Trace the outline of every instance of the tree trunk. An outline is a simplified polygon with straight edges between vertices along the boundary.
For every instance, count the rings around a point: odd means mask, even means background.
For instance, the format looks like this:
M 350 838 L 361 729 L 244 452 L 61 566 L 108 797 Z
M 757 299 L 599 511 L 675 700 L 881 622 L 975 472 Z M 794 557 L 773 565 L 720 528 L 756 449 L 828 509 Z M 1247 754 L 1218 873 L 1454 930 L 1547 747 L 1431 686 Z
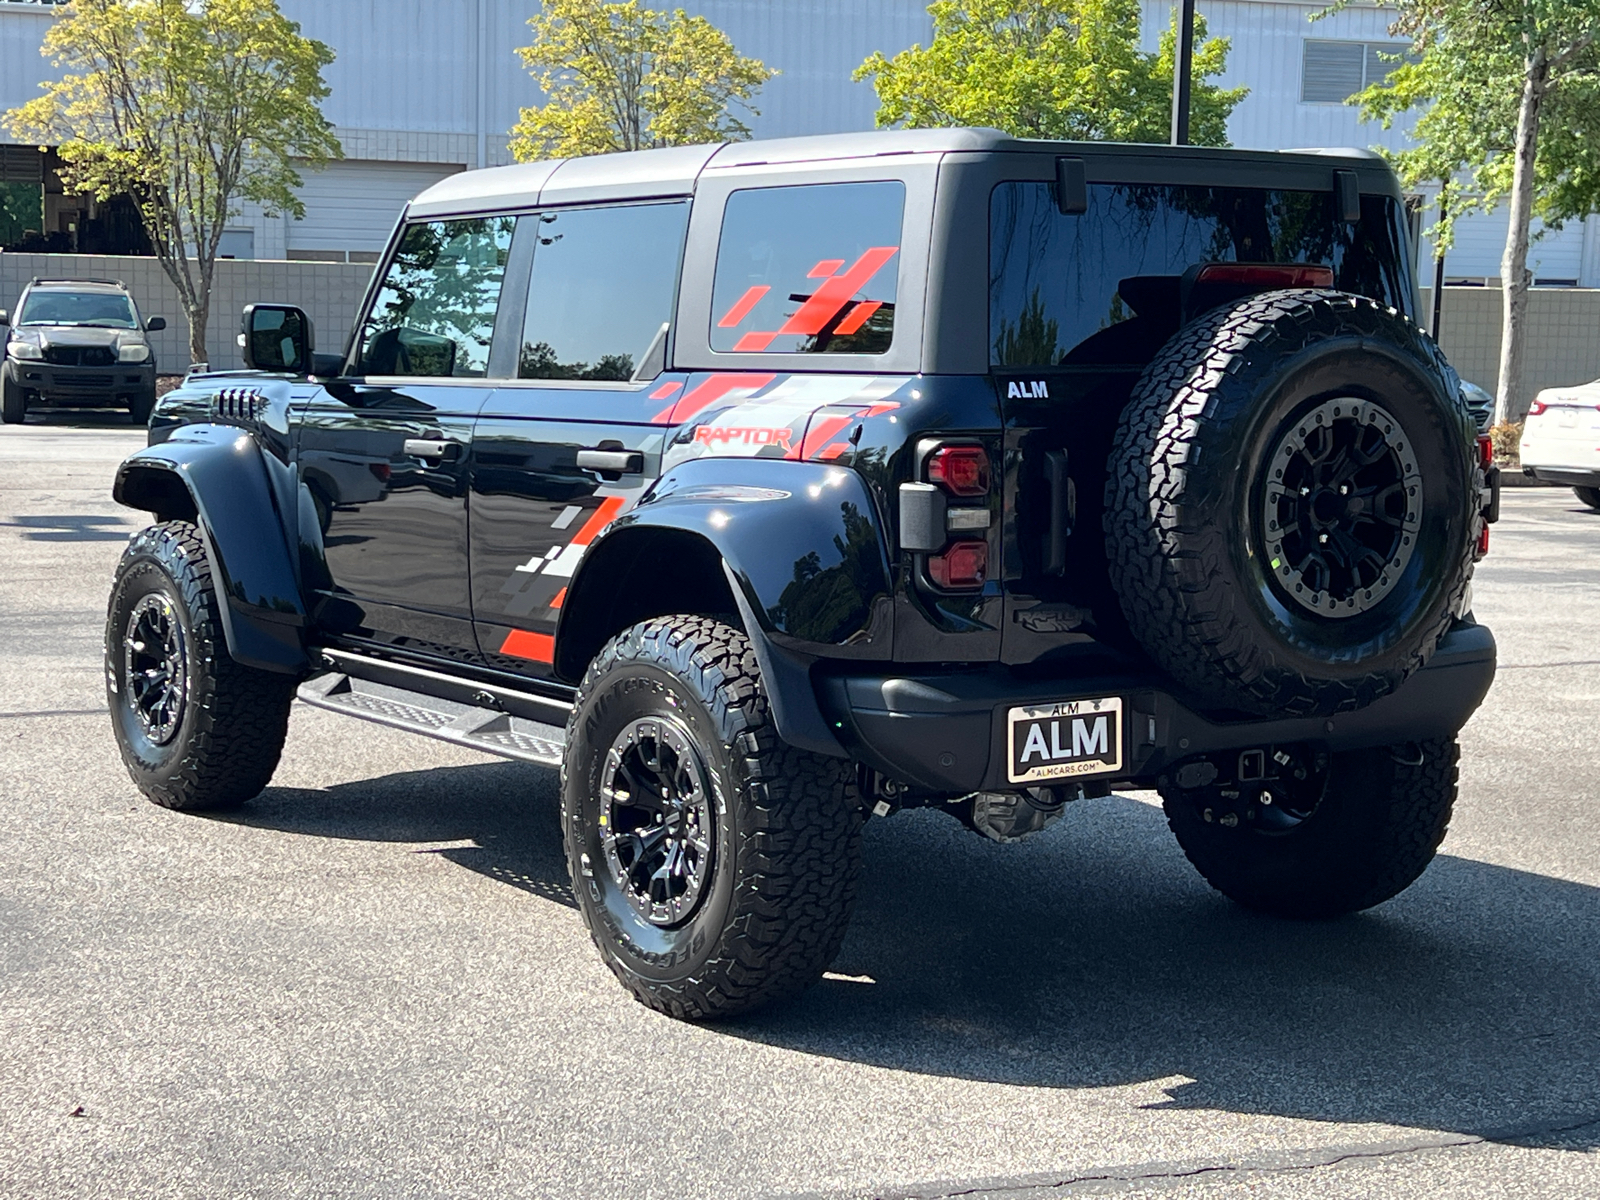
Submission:
M 1499 374 L 1493 423 L 1504 424 L 1522 413 L 1522 391 L 1529 275 L 1527 268 L 1535 177 L 1535 166 L 1541 108 L 1548 80 L 1548 60 L 1544 47 L 1536 47 L 1527 59 L 1520 102 L 1514 154 L 1514 173 L 1510 199 L 1509 226 L 1502 262 L 1503 318 Z
M 189 325 L 189 343 L 190 363 L 208 363 L 209 359 L 206 344 L 206 336 L 209 314 L 209 288 L 206 292 L 185 306 Z

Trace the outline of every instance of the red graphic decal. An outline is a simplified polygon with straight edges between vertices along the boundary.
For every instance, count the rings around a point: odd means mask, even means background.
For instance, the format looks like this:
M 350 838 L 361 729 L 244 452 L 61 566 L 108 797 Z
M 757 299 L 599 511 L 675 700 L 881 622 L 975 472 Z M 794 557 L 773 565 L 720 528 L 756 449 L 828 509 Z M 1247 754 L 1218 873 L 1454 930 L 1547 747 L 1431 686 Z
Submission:
M 875 312 L 882 306 L 882 301 L 864 301 L 857 303 L 854 307 L 836 327 L 834 332 L 841 335 L 851 334 L 857 331 L 866 321 Z
M 800 457 L 808 460 L 835 435 L 857 418 L 855 413 L 841 416 L 833 416 L 814 421 L 807 431 Z
M 876 247 L 868 250 L 842 275 L 834 275 L 824 281 L 779 330 L 778 334 L 793 334 L 808 336 L 817 334 L 898 251 L 898 247 Z
M 898 402 L 890 401 L 886 401 L 872 405 L 863 415 L 866 417 L 875 417 L 894 410 L 901 406 Z
M 763 351 L 767 348 L 777 335 L 771 332 L 750 332 L 743 335 L 733 348 L 734 352 L 758 352 Z
M 648 394 L 650 399 L 664 399 L 671 396 L 679 390 L 683 385 L 682 381 L 667 381 Z
M 808 273 L 807 278 L 826 278 L 836 273 L 844 264 L 844 259 L 820 260 Z
M 536 633 L 520 630 L 511 630 L 506 637 L 500 649 L 501 654 L 548 664 L 553 662 L 554 638 L 550 635 Z
M 770 285 L 753 285 L 743 295 L 728 311 L 718 323 L 718 327 L 729 328 L 738 325 L 770 289 Z
M 825 447 L 815 457 L 820 461 L 833 461 L 850 449 L 850 444 L 846 442 L 837 442 Z
M 567 587 L 562 587 L 550 603 L 549 608 L 552 610 L 558 610 L 563 606 L 567 591 Z
M 619 496 L 605 497 L 568 545 L 583 546 L 590 544 L 599 533 L 615 519 L 626 502 L 626 498 Z
M 658 424 L 678 424 L 690 418 L 737 388 L 756 390 L 771 382 L 776 376 L 771 373 L 727 373 L 711 375 L 685 393 L 673 404 L 657 413 L 652 422 Z
M 731 427 L 701 426 L 695 430 L 695 442 L 706 446 L 726 445 L 737 442 L 750 446 L 778 445 L 786 451 L 790 450 L 793 430 L 787 427 Z

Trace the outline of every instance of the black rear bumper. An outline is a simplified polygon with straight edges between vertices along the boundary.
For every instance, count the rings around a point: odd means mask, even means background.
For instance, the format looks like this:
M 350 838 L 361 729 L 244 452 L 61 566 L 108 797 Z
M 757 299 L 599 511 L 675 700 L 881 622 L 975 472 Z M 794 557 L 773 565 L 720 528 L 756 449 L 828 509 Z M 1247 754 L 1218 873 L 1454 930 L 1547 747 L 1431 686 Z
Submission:
M 825 716 L 855 758 L 885 774 L 932 793 L 948 795 L 1014 788 L 1007 775 L 1008 710 L 1013 706 L 1046 704 L 1065 700 L 1120 696 L 1125 703 L 1123 773 L 1100 778 L 1123 785 L 1149 785 L 1168 766 L 1201 753 L 1308 742 L 1340 750 L 1451 736 L 1463 726 L 1487 694 L 1495 673 L 1496 645 L 1485 626 L 1459 624 L 1444 639 L 1427 666 L 1389 696 L 1361 710 L 1329 717 L 1223 721 L 1206 718 L 1179 701 L 1157 678 L 1125 674 L 1024 681 L 1000 666 L 971 672 L 827 677 L 816 681 Z

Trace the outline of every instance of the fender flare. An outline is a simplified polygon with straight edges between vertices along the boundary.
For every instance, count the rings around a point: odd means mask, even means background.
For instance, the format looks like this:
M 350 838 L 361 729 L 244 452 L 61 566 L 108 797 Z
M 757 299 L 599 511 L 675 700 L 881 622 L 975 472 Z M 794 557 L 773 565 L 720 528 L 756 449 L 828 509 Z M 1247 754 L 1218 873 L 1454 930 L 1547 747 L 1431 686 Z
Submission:
M 585 554 L 569 587 L 555 636 L 554 665 L 560 677 L 579 679 L 590 656 L 616 628 L 595 629 L 593 613 L 617 612 L 614 596 L 626 592 L 644 546 L 665 536 L 693 562 L 693 571 L 722 574 L 758 658 L 780 737 L 796 747 L 836 756 L 846 755 L 820 708 L 812 681 L 812 666 L 827 659 L 886 661 L 892 653 L 892 577 L 878 509 L 863 478 L 853 470 L 785 459 L 692 459 L 662 476 L 636 507 L 608 527 Z M 666 599 L 645 615 L 664 615 Z
M 307 612 L 287 531 L 296 528 L 297 512 L 284 498 L 295 495 L 286 466 L 264 453 L 249 433 L 235 426 L 193 425 L 176 430 L 168 440 L 133 453 L 118 466 L 112 498 L 128 507 L 154 513 L 162 520 L 192 512 L 210 559 L 215 591 L 229 653 L 240 664 L 281 673 L 298 674 L 310 668 L 303 637 Z

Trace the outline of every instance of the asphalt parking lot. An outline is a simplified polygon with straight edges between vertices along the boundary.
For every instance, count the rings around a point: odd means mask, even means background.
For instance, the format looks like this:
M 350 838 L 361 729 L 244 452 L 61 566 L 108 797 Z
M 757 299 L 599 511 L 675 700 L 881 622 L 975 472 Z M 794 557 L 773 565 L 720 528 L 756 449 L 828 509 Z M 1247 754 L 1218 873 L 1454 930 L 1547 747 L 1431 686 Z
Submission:
M 220 816 L 176 815 L 143 802 L 120 767 L 105 715 L 99 653 L 108 580 L 125 538 L 143 521 L 108 498 L 114 463 L 143 439 L 119 417 L 53 417 L 0 433 L 0 810 L 0 1196 L 19 1197 L 1049 1196 L 1108 1193 L 1216 1197 L 1596 1196 L 1600 1184 L 1600 519 L 1562 490 L 1512 490 L 1475 585 L 1476 612 L 1500 638 L 1501 675 L 1463 737 L 1462 796 L 1442 856 L 1414 888 L 1371 914 L 1307 925 L 1244 914 L 1213 894 L 1186 863 L 1148 796 L 1081 802 L 1050 832 L 1019 847 L 991 846 L 930 811 L 870 823 L 866 882 L 852 930 L 830 977 L 795 1003 L 724 1026 L 678 1025 L 631 1002 L 597 960 L 569 899 L 556 826 L 555 776 L 299 706 L 274 786 L 240 811 Z

